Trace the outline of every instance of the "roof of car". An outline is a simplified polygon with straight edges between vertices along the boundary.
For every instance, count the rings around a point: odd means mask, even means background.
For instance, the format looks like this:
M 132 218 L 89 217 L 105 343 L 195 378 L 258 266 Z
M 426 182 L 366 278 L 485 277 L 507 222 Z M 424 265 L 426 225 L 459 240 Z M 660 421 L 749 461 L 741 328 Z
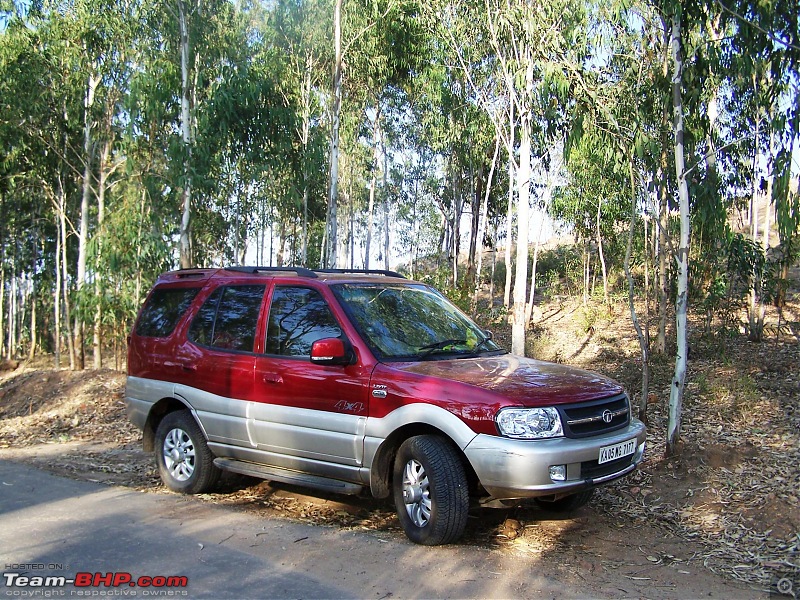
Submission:
M 195 281 L 200 282 L 213 278 L 220 278 L 249 276 L 268 277 L 285 276 L 309 279 L 327 280 L 332 279 L 340 281 L 384 281 L 388 279 L 398 279 L 407 280 L 403 275 L 394 271 L 373 269 L 310 269 L 302 267 L 274 267 L 252 266 L 228 266 L 230 267 L 216 268 L 183 269 L 164 273 L 158 279 L 158 283 L 171 283 Z

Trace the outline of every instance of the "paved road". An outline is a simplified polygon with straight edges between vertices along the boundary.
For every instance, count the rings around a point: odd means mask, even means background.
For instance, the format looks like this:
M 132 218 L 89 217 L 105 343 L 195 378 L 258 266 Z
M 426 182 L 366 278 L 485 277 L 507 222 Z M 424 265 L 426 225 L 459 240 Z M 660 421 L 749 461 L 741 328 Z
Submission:
M 50 575 L 71 577 L 80 572 L 130 572 L 135 579 L 141 576 L 187 576 L 190 598 L 360 598 L 479 597 L 560 596 L 565 589 L 558 581 L 534 575 L 523 564 L 472 548 L 424 548 L 398 540 L 385 541 L 367 533 L 344 531 L 260 518 L 176 495 L 157 495 L 67 479 L 12 462 L 0 461 L 0 563 L 4 573 L 27 571 L 29 576 Z M 144 596 L 143 588 L 100 588 L 95 591 L 107 594 Z M 4 579 L 0 584 L 0 597 L 22 597 L 21 588 L 6 587 Z M 23 565 L 45 565 L 45 570 L 25 569 Z M 67 596 L 78 592 L 67 588 Z M 48 569 L 48 564 L 63 569 Z
M 170 494 L 152 494 L 59 477 L 23 464 L 0 460 L 0 598 L 71 597 L 91 595 L 98 597 L 146 597 L 157 593 L 194 598 L 360 598 L 380 600 L 403 598 L 551 598 L 612 597 L 689 598 L 693 597 L 746 598 L 759 595 L 716 579 L 681 575 L 663 566 L 684 583 L 664 585 L 621 575 L 603 566 L 602 559 L 577 571 L 555 563 L 552 556 L 514 556 L 464 545 L 430 548 L 416 546 L 401 538 L 382 539 L 367 532 L 350 532 L 259 517 L 209 504 L 198 499 Z M 132 577 L 185 576 L 189 585 L 184 589 L 157 590 L 131 586 L 88 588 L 8 587 L 9 573 L 24 573 L 28 576 L 73 576 L 77 573 L 130 573 Z

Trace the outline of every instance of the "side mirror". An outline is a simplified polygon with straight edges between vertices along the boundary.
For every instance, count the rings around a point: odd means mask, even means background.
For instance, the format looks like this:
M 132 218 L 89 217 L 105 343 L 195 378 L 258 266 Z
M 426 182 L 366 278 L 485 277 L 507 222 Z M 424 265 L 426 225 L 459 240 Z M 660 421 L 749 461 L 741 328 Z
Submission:
M 484 334 L 486 335 L 486 339 L 491 340 L 493 339 L 493 332 L 489 330 L 484 330 Z
M 315 364 L 332 366 L 339 365 L 347 365 L 352 364 L 354 357 L 353 351 L 345 343 L 341 338 L 323 338 L 312 343 L 310 361 Z

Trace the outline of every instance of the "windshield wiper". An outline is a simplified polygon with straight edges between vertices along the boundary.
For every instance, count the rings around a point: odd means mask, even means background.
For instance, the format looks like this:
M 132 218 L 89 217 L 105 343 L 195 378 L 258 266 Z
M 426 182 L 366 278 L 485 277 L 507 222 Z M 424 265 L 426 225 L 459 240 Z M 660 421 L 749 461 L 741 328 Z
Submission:
M 475 353 L 479 352 L 484 345 L 491 340 L 492 340 L 492 335 L 488 335 L 482 339 L 475 347 L 470 350 Z
M 428 356 L 436 350 L 442 350 L 450 346 L 459 345 L 463 345 L 468 342 L 464 339 L 446 339 L 426 345 L 419 348 L 420 351 L 425 351 L 420 356 L 421 359 Z

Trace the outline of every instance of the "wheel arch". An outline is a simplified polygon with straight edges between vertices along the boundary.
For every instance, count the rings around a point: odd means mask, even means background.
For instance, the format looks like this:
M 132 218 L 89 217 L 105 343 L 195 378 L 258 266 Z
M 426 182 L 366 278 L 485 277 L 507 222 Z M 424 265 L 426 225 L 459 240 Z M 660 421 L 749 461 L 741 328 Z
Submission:
M 421 435 L 433 435 L 446 441 L 456 453 L 462 463 L 469 485 L 471 494 L 480 492 L 480 483 L 476 473 L 459 445 L 444 431 L 428 423 L 415 422 L 406 424 L 393 431 L 379 446 L 371 463 L 370 474 L 370 487 L 372 495 L 376 498 L 384 499 L 390 496 L 392 492 L 393 465 L 399 448 L 409 438 Z
M 143 449 L 148 452 L 153 451 L 155 447 L 155 435 L 159 425 L 166 415 L 176 411 L 185 410 L 192 413 L 194 419 L 197 421 L 190 406 L 184 402 L 174 397 L 165 397 L 155 403 L 148 413 L 147 419 L 143 428 Z M 201 425 L 201 431 L 205 432 Z

